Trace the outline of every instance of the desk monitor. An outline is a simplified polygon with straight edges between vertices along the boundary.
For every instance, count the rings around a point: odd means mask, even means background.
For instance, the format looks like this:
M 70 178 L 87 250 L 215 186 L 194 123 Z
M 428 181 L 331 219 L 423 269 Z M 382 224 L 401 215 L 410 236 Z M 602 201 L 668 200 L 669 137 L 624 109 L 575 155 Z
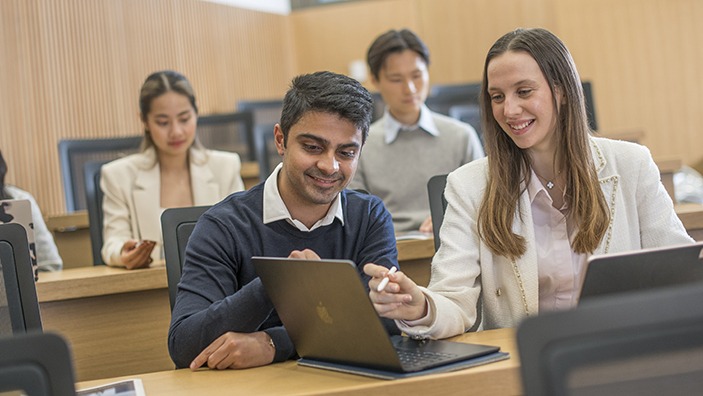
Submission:
M 658 288 L 696 282 L 703 282 L 703 242 L 692 244 L 680 245 L 656 248 L 620 253 L 592 256 L 588 261 L 580 297 L 581 301 L 594 297 L 654 288 Z

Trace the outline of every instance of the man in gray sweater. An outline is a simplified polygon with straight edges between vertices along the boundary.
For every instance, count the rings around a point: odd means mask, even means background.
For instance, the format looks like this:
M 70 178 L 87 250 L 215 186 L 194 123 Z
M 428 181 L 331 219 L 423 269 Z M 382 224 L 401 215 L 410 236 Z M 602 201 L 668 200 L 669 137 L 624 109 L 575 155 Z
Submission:
M 430 111 L 425 104 L 429 89 L 429 52 L 426 46 L 415 33 L 406 29 L 389 31 L 379 36 L 370 46 L 367 57 L 373 84 L 379 91 L 386 105 L 384 116 L 372 124 L 355 177 L 349 187 L 364 190 L 381 198 L 392 215 L 395 232 L 416 230 L 432 232 L 427 189 L 427 182 L 434 175 L 449 173 L 463 164 L 484 156 L 484 151 L 475 130 L 469 125 L 452 118 Z

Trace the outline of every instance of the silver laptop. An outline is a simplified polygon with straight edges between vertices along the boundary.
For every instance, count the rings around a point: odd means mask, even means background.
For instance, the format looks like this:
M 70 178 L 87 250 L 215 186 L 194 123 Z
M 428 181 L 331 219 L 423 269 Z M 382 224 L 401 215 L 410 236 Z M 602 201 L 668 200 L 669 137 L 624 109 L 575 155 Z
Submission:
M 253 257 L 252 262 L 268 294 L 300 357 L 298 364 L 389 379 L 442 371 L 448 371 L 508 358 L 508 354 L 500 352 L 498 347 L 437 340 L 416 340 L 400 336 L 389 336 L 373 306 L 356 267 L 353 262 L 346 260 L 313 260 L 278 258 Z
M 592 256 L 588 261 L 580 296 L 580 302 L 594 297 L 654 288 L 658 288 L 696 282 L 703 282 L 703 242 L 692 244 L 671 246 L 620 253 Z

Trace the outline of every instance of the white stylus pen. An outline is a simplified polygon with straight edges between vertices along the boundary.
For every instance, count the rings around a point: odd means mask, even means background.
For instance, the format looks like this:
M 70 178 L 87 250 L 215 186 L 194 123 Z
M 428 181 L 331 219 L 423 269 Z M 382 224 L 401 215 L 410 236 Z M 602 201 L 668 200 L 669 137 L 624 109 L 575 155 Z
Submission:
M 394 273 L 397 271 L 397 267 L 393 266 L 389 271 L 386 276 L 382 279 L 377 288 L 377 292 L 382 292 L 387 285 L 389 281 L 389 275 Z

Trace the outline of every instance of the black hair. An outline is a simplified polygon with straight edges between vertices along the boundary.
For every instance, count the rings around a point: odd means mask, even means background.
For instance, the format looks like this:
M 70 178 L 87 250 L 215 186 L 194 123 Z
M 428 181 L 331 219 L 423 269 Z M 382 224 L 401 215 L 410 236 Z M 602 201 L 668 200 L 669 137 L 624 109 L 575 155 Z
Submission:
M 371 95 L 358 81 L 343 75 L 327 71 L 321 71 L 310 74 L 301 75 L 294 78 L 288 91 L 284 97 L 280 125 L 284 138 L 284 145 L 287 144 L 287 138 L 291 127 L 295 124 L 308 112 L 320 112 L 334 114 L 351 122 L 362 131 L 362 144 L 366 142 L 373 109 L 373 100 Z

